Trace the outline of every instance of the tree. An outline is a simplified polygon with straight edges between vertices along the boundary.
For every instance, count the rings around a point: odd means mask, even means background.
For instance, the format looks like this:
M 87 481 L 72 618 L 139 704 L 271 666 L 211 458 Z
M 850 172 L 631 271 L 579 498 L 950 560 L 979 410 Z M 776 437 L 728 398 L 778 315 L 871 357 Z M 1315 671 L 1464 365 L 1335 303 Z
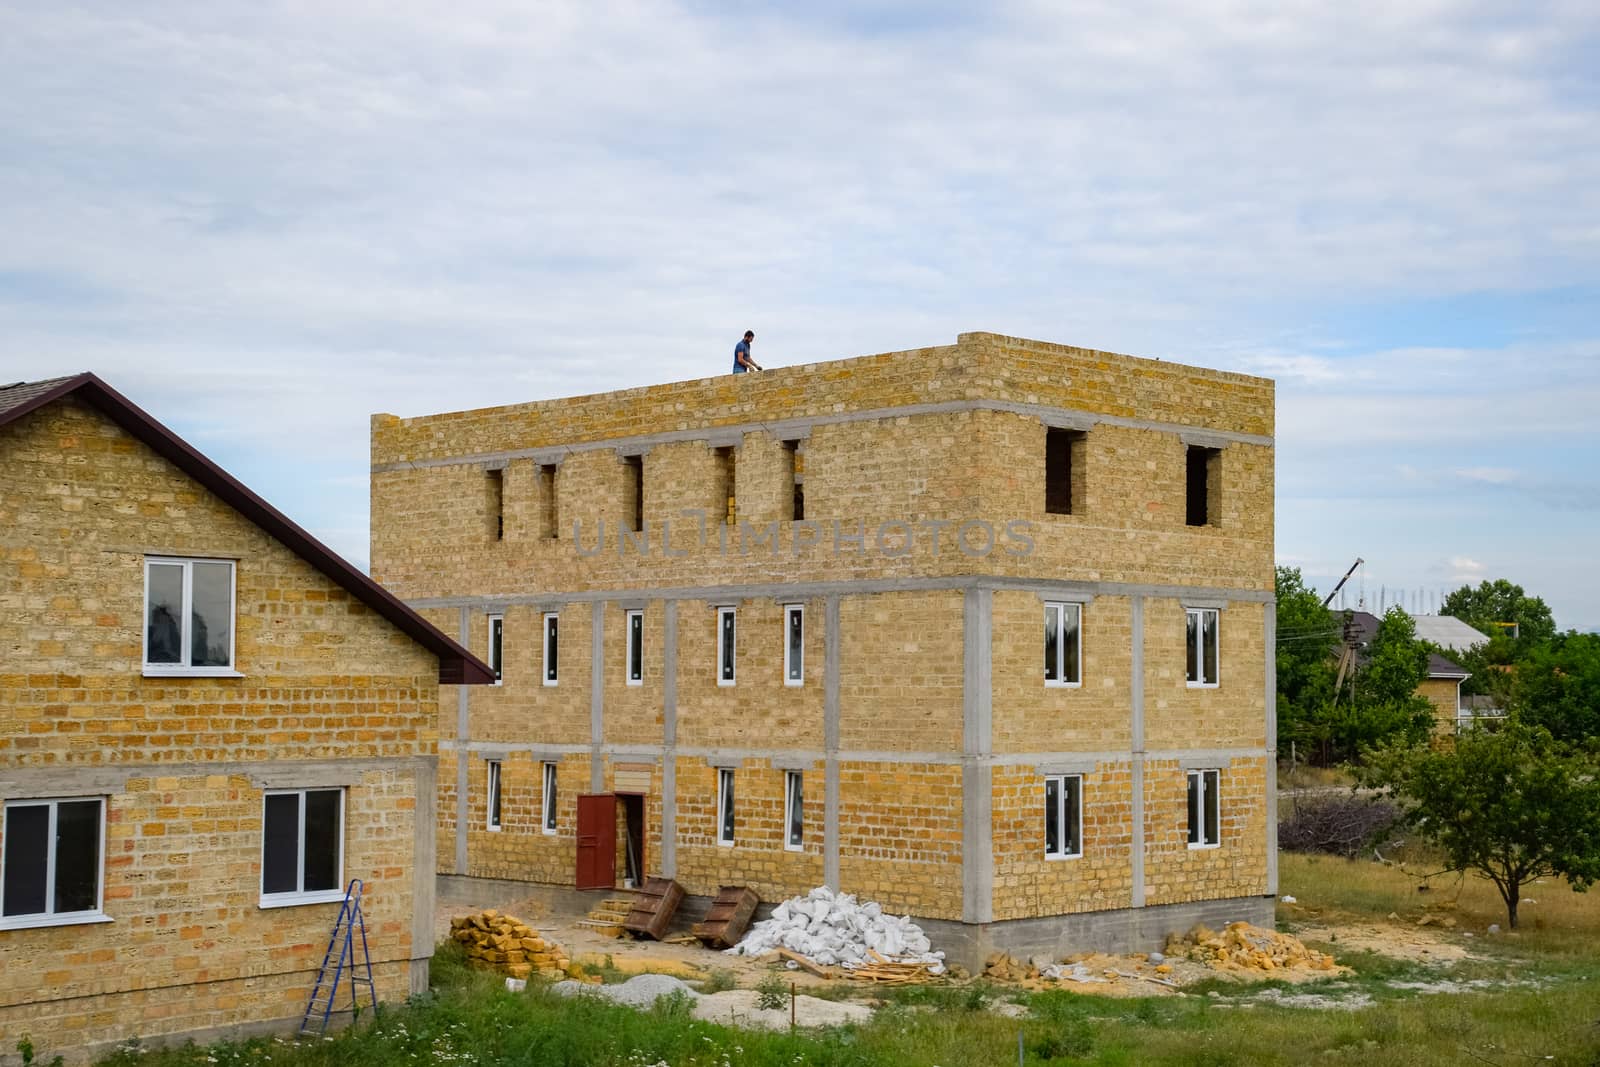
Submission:
M 1516 623 L 1518 628 L 1517 648 L 1526 648 L 1550 639 L 1557 632 L 1551 611 L 1541 598 L 1527 596 L 1522 587 L 1502 578 L 1492 582 L 1485 580 L 1476 589 L 1465 585 L 1449 594 L 1440 606 L 1440 614 L 1454 616 L 1488 636 L 1502 631 L 1498 623 Z
M 1495 728 L 1471 728 L 1459 735 L 1452 749 L 1435 749 L 1422 745 L 1392 745 L 1368 752 L 1365 766 L 1357 771 L 1360 784 L 1385 792 L 1399 805 L 1402 823 L 1415 828 L 1443 848 L 1450 871 L 1476 871 L 1491 880 L 1503 898 L 1510 928 L 1516 929 L 1522 888 L 1537 878 L 1564 876 L 1575 891 L 1584 892 L 1600 875 L 1600 762 L 1593 754 L 1558 741 L 1543 727 L 1512 718 Z
M 1280 744 L 1287 748 L 1292 741 L 1313 749 L 1323 740 L 1314 725 L 1318 711 L 1331 703 L 1336 669 L 1336 649 L 1340 639 L 1341 620 L 1323 606 L 1320 595 L 1305 584 L 1299 568 L 1278 567 L 1276 579 L 1277 616 L 1276 641 L 1277 712 Z
M 1529 650 L 1527 656 L 1518 662 L 1512 677 L 1510 707 L 1526 721 L 1542 725 L 1559 739 L 1571 741 L 1600 737 L 1600 635 L 1570 631 Z

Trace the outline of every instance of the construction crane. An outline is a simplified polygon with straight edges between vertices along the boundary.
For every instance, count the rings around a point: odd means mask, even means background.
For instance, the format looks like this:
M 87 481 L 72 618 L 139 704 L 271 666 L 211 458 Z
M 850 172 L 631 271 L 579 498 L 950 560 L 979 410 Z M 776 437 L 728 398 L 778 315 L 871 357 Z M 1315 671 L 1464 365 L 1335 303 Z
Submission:
M 1365 562 L 1359 556 L 1353 564 L 1324 600 L 1322 606 L 1326 609 L 1357 569 Z

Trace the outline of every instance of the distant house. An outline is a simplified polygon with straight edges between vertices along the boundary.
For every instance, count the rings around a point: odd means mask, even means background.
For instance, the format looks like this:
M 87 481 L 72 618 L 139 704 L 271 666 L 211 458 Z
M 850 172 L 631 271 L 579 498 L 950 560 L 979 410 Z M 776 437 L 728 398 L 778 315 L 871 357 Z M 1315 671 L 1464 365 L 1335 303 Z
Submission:
M 437 712 L 439 685 L 491 683 L 489 668 L 98 378 L 87 375 L 0 387 L 0 914 L 0 1050 L 27 1036 L 44 1055 L 86 1056 L 126 1038 L 215 1037 L 283 1027 L 303 1011 L 348 882 L 361 878 L 377 994 L 388 1000 L 426 989 L 433 939 Z
M 1472 675 L 1454 661 L 1438 653 L 1428 655 L 1427 674 L 1416 690 L 1418 694 L 1428 699 L 1434 708 L 1436 722 L 1435 733 L 1442 736 L 1453 736 L 1464 722 L 1469 722 L 1477 715 L 1494 713 L 1477 711 L 1461 696 L 1461 684 Z M 1453 651 L 1464 651 L 1489 639 L 1485 635 L 1457 619 L 1448 616 L 1414 615 L 1412 619 L 1415 625 L 1417 638 Z M 1376 636 L 1381 619 L 1367 611 L 1354 611 L 1350 613 L 1356 642 L 1363 648 Z

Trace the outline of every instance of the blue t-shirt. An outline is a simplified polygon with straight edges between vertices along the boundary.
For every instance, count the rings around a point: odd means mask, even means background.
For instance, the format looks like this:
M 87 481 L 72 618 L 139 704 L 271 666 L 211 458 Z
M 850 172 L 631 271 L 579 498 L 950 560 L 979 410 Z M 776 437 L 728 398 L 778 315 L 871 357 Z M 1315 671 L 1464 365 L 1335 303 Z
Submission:
M 733 373 L 744 373 L 749 369 L 741 363 L 739 357 L 741 352 L 747 360 L 750 355 L 750 346 L 748 341 L 741 340 L 736 346 L 734 356 L 733 367 L 732 369 Z

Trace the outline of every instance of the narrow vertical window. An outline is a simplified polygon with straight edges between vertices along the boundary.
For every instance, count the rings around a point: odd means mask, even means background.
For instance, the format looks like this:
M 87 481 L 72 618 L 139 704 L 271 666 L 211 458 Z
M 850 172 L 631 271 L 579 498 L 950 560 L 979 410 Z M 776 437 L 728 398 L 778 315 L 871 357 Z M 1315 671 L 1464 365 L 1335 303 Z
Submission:
M 1207 848 L 1219 846 L 1220 840 L 1219 769 L 1189 770 L 1187 777 L 1187 805 L 1188 825 L 1187 840 L 1190 848 Z
M 502 763 L 497 760 L 486 761 L 487 773 L 487 830 L 500 831 L 502 824 L 502 804 L 501 799 L 502 781 L 501 777 Z
M 644 517 L 644 498 L 643 455 L 632 455 L 623 457 L 626 475 L 624 507 L 624 514 L 629 524 L 627 529 L 637 532 L 643 529 Z
M 783 441 L 785 473 L 791 487 L 790 501 L 791 505 L 789 519 L 796 521 L 804 520 L 803 463 L 803 454 L 800 450 L 800 442 L 796 440 Z
M 492 541 L 504 540 L 504 469 L 491 469 L 486 472 L 486 513 L 488 538 Z
M 1221 449 L 1191 446 L 1186 449 L 1186 524 L 1192 526 L 1218 525 L 1220 516 Z
M 786 605 L 784 609 L 785 627 L 784 668 L 785 686 L 802 686 L 804 677 L 804 611 L 802 605 Z
M 539 465 L 537 473 L 537 479 L 539 535 L 542 539 L 555 539 L 558 535 L 558 518 L 556 492 L 556 479 L 557 467 L 553 465 Z
M 496 685 L 501 685 L 503 665 L 503 615 L 493 614 L 488 616 L 488 663 L 494 674 Z
M 1084 510 L 1084 481 L 1083 470 L 1086 451 L 1086 433 L 1060 428 L 1047 428 L 1045 458 L 1045 511 L 1050 514 L 1082 514 Z
M 557 829 L 558 797 L 557 788 L 557 763 L 545 761 L 542 765 L 542 829 L 545 834 L 554 834 Z
M 713 449 L 715 476 L 713 491 L 713 517 L 728 525 L 735 525 L 737 520 L 736 493 L 736 451 L 731 446 Z
M 1192 608 L 1186 610 L 1186 670 L 1187 682 L 1190 687 L 1212 687 L 1218 685 L 1219 671 L 1219 610 Z
M 726 768 L 718 770 L 718 796 L 717 807 L 718 817 L 717 844 L 724 846 L 734 845 L 735 831 L 734 770 Z
M 786 771 L 785 776 L 785 849 L 792 851 L 799 851 L 803 849 L 803 826 L 804 820 L 803 773 L 798 771 Z
M 735 682 L 736 640 L 736 609 L 730 606 L 717 608 L 717 685 L 722 686 L 733 686 Z
M 1045 857 L 1054 859 L 1075 858 L 1082 855 L 1082 777 L 1078 775 L 1047 776 L 1044 781 L 1045 805 Z
M 4 845 L 0 857 L 0 929 L 91 921 L 102 918 L 102 860 L 104 804 L 101 798 L 17 801 L 4 805 Z
M 628 610 L 625 617 L 626 631 L 626 684 L 631 685 L 642 685 L 643 673 L 643 630 L 644 612 L 640 610 Z
M 548 686 L 556 686 L 559 680 L 559 613 L 545 613 L 544 619 L 543 664 L 543 685 Z
M 1046 603 L 1045 608 L 1045 636 L 1044 641 L 1045 663 L 1045 684 L 1053 686 L 1077 686 L 1081 684 L 1081 627 L 1082 605 L 1074 603 Z

